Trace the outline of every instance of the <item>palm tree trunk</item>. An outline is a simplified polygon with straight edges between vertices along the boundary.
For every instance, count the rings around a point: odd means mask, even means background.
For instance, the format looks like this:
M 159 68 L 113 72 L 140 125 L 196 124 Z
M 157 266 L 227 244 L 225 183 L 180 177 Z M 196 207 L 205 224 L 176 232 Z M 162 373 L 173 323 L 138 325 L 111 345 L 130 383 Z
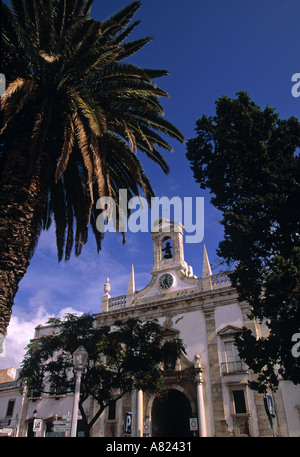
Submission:
M 41 228 L 41 215 L 45 209 L 47 202 L 49 179 L 49 157 L 44 153 L 35 164 L 34 171 L 28 177 L 28 161 L 26 156 L 13 154 L 7 157 L 4 166 L 1 176 L 0 205 L 1 215 L 0 228 L 0 334 L 6 335 L 14 301 L 21 280 L 27 271 Z

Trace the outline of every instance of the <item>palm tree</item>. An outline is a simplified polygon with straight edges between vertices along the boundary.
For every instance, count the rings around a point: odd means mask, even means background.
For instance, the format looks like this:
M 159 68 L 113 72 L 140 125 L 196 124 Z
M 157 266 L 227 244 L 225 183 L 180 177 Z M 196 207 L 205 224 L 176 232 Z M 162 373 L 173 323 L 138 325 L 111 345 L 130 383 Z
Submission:
M 2 3 L 1 72 L 6 76 L 7 90 L 1 100 L 1 162 L 0 181 L 1 185 L 0 262 L 1 288 L 0 295 L 0 333 L 6 334 L 14 298 L 34 252 L 41 230 L 48 229 L 54 220 L 56 228 L 58 259 L 68 260 L 74 246 L 76 256 L 87 241 L 89 225 L 94 232 L 98 253 L 101 248 L 102 234 L 96 229 L 96 203 L 100 196 L 110 196 L 117 202 L 119 188 L 127 188 L 129 199 L 143 192 L 148 200 L 155 194 L 137 156 L 138 150 L 144 153 L 167 173 L 168 165 L 157 148 L 172 149 L 162 134 L 183 141 L 181 132 L 163 117 L 163 108 L 158 98 L 168 96 L 152 80 L 167 74 L 166 70 L 141 69 L 126 60 L 152 40 L 148 37 L 132 41 L 125 41 L 139 23 L 130 21 L 141 5 L 137 0 L 101 23 L 89 17 L 93 0 L 11 0 L 11 9 Z M 114 221 L 118 229 L 120 220 Z

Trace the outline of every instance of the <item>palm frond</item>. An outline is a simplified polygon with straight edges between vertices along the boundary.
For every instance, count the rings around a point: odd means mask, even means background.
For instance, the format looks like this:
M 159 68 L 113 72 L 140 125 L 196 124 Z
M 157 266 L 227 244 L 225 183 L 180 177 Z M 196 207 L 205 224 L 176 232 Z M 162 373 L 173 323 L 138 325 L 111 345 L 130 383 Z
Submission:
M 164 118 L 156 114 L 149 112 L 139 116 L 140 121 L 143 122 L 150 127 L 167 135 L 177 140 L 182 143 L 184 142 L 184 137 L 182 133 L 171 123 Z
M 148 37 L 130 42 L 123 44 L 122 49 L 123 49 L 119 56 L 117 60 L 120 60 L 125 59 L 131 56 L 136 53 L 140 50 L 146 45 L 152 41 L 153 41 L 153 37 Z
M 80 154 L 77 147 L 75 147 L 64 174 L 64 182 L 66 193 L 67 204 L 72 206 L 73 211 L 73 215 L 76 221 L 75 242 L 76 252 L 80 251 L 82 245 L 84 240 L 87 240 L 87 230 L 91 215 L 91 203 L 89 195 L 89 190 L 86 185 L 86 175 Z M 65 254 L 66 260 L 67 260 L 69 256 L 68 249 L 73 242 L 67 238 Z M 72 229 L 68 224 L 68 234 L 71 229 L 74 237 L 74 229 L 72 223 Z M 70 214 L 68 209 L 67 214 Z
M 139 1 L 135 1 L 130 4 L 126 6 L 122 9 L 116 13 L 111 16 L 108 21 L 119 23 L 121 27 L 126 27 L 134 16 L 137 11 L 141 8 L 141 2 Z
M 91 106 L 88 101 L 84 100 L 84 98 L 79 95 L 75 90 L 71 90 L 70 93 L 72 98 L 76 104 L 77 108 L 88 120 L 90 129 L 94 132 L 94 134 L 100 137 L 105 133 L 107 127 L 106 124 L 106 120 L 105 115 L 103 111 L 99 105 L 95 105 Z
M 30 141 L 29 154 L 28 174 L 31 174 L 35 169 L 38 162 L 38 158 L 45 153 L 45 145 L 49 132 L 48 130 L 51 124 L 52 109 L 53 103 L 52 101 L 48 102 L 48 100 L 43 100 L 41 104 L 36 106 L 34 122 Z
M 64 141 L 62 149 L 61 154 L 58 161 L 55 173 L 55 183 L 57 183 L 61 176 L 64 172 L 68 164 L 69 159 L 75 140 L 75 135 L 72 117 L 67 114 L 64 129 Z
M 138 67 L 124 60 L 136 53 L 153 39 L 149 37 L 126 41 L 141 21 L 132 19 L 141 6 L 141 2 L 135 1 L 101 23 L 89 17 L 93 0 L 11 0 L 12 10 L 6 5 L 2 6 L 2 44 L 4 59 L 1 65 L 8 77 L 9 87 L 1 102 L 4 123 L 5 155 L 14 154 L 16 158 L 25 153 L 28 158 L 28 174 L 38 173 L 37 165 L 42 163 L 41 158 L 46 156 L 48 169 L 44 172 L 51 177 L 44 209 L 39 213 L 40 227 L 46 229 L 54 221 L 56 228 L 58 258 L 68 260 L 75 243 L 75 254 L 79 255 L 82 247 L 87 241 L 89 224 L 95 235 L 97 250 L 101 249 L 103 234 L 98 232 L 96 224 L 97 216 L 96 200 L 102 196 L 110 196 L 116 202 L 117 212 L 108 215 L 113 218 L 116 229 L 122 231 L 122 217 L 119 206 L 119 189 L 127 189 L 129 199 L 144 194 L 148 202 L 154 195 L 154 191 L 138 156 L 139 151 L 144 153 L 167 173 L 168 165 L 159 149 L 172 150 L 164 135 L 183 142 L 184 138 L 180 131 L 163 117 L 164 111 L 160 98 L 169 97 L 168 93 L 157 85 L 154 80 L 169 73 L 165 70 L 158 70 Z M 24 141 L 18 146 L 15 139 L 15 129 Z
M 26 80 L 23 78 L 16 78 L 8 87 L 6 90 L 4 98 L 1 98 L 1 109 L 4 104 L 5 106 L 6 101 L 12 94 L 18 90 L 25 84 Z
M 93 194 L 92 190 L 93 176 L 93 165 L 90 154 L 89 146 L 88 135 L 84 127 L 84 124 L 81 118 L 80 114 L 77 109 L 73 114 L 73 120 L 75 127 L 75 132 L 80 150 L 82 155 L 84 165 L 87 175 L 87 182 L 86 184 L 89 192 L 90 206 L 91 209 L 93 202 Z
M 53 212 L 56 230 L 56 237 L 58 256 L 58 261 L 62 260 L 64 252 L 65 240 L 65 233 L 67 225 L 66 214 L 66 207 L 64 186 L 62 181 L 60 181 L 52 186 L 51 193 L 51 201 L 50 205 Z
M 25 15 L 25 9 L 26 5 L 24 1 L 22 0 L 11 0 L 11 2 L 12 10 L 17 21 L 20 22 L 24 21 Z
M 1 102 L 2 122 L 1 135 L 7 127 L 10 121 L 16 118 L 17 114 L 27 105 L 30 100 L 34 99 L 36 94 L 35 91 L 36 88 L 34 82 L 27 79 L 22 86 L 21 90 L 14 91 L 8 98 L 4 97 L 0 102 L 4 101 L 3 106 Z
M 74 242 L 74 217 L 73 208 L 71 202 L 67 200 L 66 207 L 66 213 L 67 233 L 67 238 L 65 246 L 64 259 L 67 262 L 70 258 Z
M 119 34 L 129 23 L 135 14 L 141 6 L 141 2 L 136 1 L 126 6 L 121 10 L 110 17 L 110 18 L 103 22 L 103 33 L 107 40 L 113 39 L 115 35 Z
M 137 20 L 139 21 L 135 21 L 132 25 L 128 27 L 121 33 L 115 38 L 114 43 L 119 44 L 121 44 L 133 31 L 141 22 L 141 21 Z

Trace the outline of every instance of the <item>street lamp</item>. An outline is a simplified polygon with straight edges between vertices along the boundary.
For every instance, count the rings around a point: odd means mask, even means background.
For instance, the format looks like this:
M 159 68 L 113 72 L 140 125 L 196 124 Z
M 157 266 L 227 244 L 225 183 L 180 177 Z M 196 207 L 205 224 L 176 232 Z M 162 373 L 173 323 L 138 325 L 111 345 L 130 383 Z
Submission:
M 77 428 L 78 414 L 79 399 L 80 395 L 80 390 L 81 376 L 87 362 L 88 354 L 84 347 L 80 346 L 73 354 L 73 361 L 76 377 L 75 391 L 74 400 L 72 420 L 71 431 L 71 437 L 76 437 Z

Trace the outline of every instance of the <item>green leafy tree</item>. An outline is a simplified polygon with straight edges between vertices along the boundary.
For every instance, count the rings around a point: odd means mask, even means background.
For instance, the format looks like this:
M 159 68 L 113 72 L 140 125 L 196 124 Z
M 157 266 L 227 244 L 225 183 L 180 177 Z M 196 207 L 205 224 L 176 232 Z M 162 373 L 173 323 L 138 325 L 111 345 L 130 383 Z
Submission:
M 79 407 L 84 425 L 86 436 L 89 436 L 91 429 L 104 410 L 112 403 L 136 389 L 146 392 L 154 392 L 160 395 L 164 395 L 163 380 L 163 373 L 159 364 L 178 359 L 185 350 L 182 340 L 178 338 L 165 342 L 163 335 L 163 329 L 156 320 L 143 321 L 136 319 L 129 319 L 125 321 L 117 321 L 112 327 L 106 326 L 101 327 L 95 326 L 95 320 L 92 314 L 84 314 L 79 317 L 68 313 L 63 320 L 58 319 L 48 320 L 53 326 L 53 332 L 49 335 L 45 335 L 29 344 L 21 367 L 20 378 L 26 381 L 27 387 L 47 393 L 52 392 L 56 387 L 58 393 L 74 392 L 75 384 L 72 355 L 79 346 L 83 345 L 89 355 L 86 367 L 82 375 Z M 99 407 L 95 415 L 88 423 L 84 408 L 84 403 L 91 396 L 97 403 Z
M 144 153 L 167 174 L 168 166 L 159 149 L 173 150 L 164 137 L 168 136 L 182 142 L 183 137 L 179 130 L 163 117 L 164 111 L 159 98 L 169 96 L 153 80 L 168 74 L 166 70 L 141 68 L 129 63 L 128 59 L 151 41 L 150 37 L 126 41 L 140 21 L 130 22 L 142 3 L 135 1 L 105 21 L 97 21 L 90 17 L 92 0 L 11 0 L 11 10 L 7 4 L 1 3 L 1 72 L 6 76 L 7 90 L 1 99 L 0 194 L 1 221 L 0 254 L 0 333 L 5 335 L 16 293 L 34 252 L 41 230 L 48 228 L 55 221 L 58 258 L 68 260 L 74 247 L 76 256 L 87 241 L 89 226 L 94 233 L 98 252 L 104 235 L 96 229 L 96 218 L 101 212 L 95 207 L 99 197 L 110 197 L 118 204 L 118 193 L 121 188 L 127 189 L 128 200 L 142 192 L 149 202 L 154 193 L 148 178 L 137 155 L 137 151 Z M 117 213 L 116 230 L 123 230 Z
M 294 117 L 282 121 L 276 111 L 268 106 L 263 110 L 255 104 L 247 93 L 239 92 L 235 100 L 224 96 L 216 101 L 216 116 L 204 116 L 196 122 L 196 137 L 187 141 L 187 155 L 196 180 L 202 189 L 210 189 L 212 195 L 211 202 L 221 212 L 224 229 L 224 240 L 219 243 L 218 255 L 224 259 L 230 268 L 235 267 L 230 275 L 233 284 L 237 289 L 240 300 L 249 302 L 250 308 L 250 318 L 266 322 L 268 333 L 259 339 L 248 329 L 244 328 L 237 338 L 237 345 L 241 356 L 258 376 L 252 387 L 263 392 L 270 388 L 277 389 L 279 377 L 296 383 L 300 383 L 300 358 L 294 355 L 292 338 L 300 329 L 300 160 L 299 152 L 300 140 L 300 122 Z

